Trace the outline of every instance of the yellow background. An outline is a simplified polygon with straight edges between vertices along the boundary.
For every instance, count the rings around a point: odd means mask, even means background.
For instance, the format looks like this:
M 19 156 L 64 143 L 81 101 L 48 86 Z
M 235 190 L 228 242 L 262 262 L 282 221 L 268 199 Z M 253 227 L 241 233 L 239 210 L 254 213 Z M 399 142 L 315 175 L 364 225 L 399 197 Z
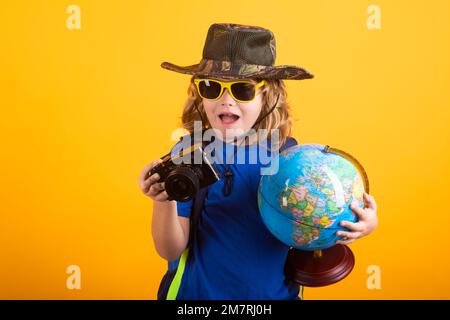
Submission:
M 366 168 L 378 207 L 380 225 L 372 235 L 350 245 L 356 257 L 356 266 L 348 278 L 332 286 L 305 290 L 305 299 L 413 299 L 450 298 L 450 246 L 448 190 L 450 154 L 449 147 L 449 40 L 449 1 L 256 1 L 69 1 L 3 1 L 0 7 L 0 133 L 1 137 L 0 196 L 0 298 L 57 299 L 154 299 L 161 278 L 166 269 L 166 262 L 156 254 L 151 237 L 152 200 L 141 193 L 137 181 L 143 167 L 167 152 L 172 145 L 171 134 L 180 124 L 182 106 L 185 100 L 189 77 L 159 68 L 162 61 L 169 61 L 183 66 L 200 62 L 206 31 L 213 22 L 229 22 L 263 26 L 273 31 L 277 42 L 277 65 L 291 64 L 303 67 L 315 75 L 313 80 L 286 81 L 296 120 L 294 135 L 301 143 L 311 142 L 331 145 L 353 154 Z M 381 30 L 370 30 L 366 27 L 367 7 L 372 4 L 381 7 Z M 66 9 L 71 3 L 81 7 L 81 30 L 68 30 Z M 81 267 L 81 290 L 68 290 L 66 269 L 70 264 Z M 381 290 L 369 290 L 366 284 L 370 264 L 381 267 Z

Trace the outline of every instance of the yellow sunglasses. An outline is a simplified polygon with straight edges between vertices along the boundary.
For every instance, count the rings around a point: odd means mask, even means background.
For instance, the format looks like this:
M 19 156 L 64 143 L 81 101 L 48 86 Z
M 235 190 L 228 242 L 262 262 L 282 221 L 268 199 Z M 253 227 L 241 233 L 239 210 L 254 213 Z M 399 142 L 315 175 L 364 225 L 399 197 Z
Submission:
M 256 93 L 260 87 L 262 87 L 265 83 L 264 79 L 258 83 L 254 83 L 248 80 L 241 80 L 226 82 L 214 79 L 207 79 L 195 78 L 194 81 L 199 94 L 202 98 L 213 101 L 217 100 L 221 97 L 223 93 L 225 88 L 227 88 L 229 93 L 236 101 L 241 102 L 248 102 L 252 101 L 256 97 Z

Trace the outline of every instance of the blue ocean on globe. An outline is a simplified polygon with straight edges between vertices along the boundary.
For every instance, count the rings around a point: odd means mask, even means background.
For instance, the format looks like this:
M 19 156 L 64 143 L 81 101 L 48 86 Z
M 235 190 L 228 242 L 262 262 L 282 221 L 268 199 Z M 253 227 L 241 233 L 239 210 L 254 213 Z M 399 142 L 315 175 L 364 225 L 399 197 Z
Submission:
M 339 225 L 342 220 L 357 222 L 357 217 L 349 206 L 354 200 L 361 209 L 364 205 L 363 196 L 365 190 L 363 177 L 358 169 L 351 160 L 337 153 L 329 152 L 326 146 L 318 144 L 303 144 L 288 148 L 279 154 L 279 164 L 278 171 L 271 175 L 262 175 L 258 190 L 258 204 L 263 221 L 271 233 L 278 239 L 290 247 L 302 250 L 319 250 L 328 248 L 335 245 L 335 241 L 343 237 L 335 235 L 338 230 L 348 231 L 348 229 Z

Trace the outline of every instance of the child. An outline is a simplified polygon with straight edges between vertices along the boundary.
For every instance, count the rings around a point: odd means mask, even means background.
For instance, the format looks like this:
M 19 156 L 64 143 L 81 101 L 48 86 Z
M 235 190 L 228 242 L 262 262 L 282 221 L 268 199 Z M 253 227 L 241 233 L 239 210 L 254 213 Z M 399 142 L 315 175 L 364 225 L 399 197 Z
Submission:
M 157 160 L 146 166 L 140 176 L 139 181 L 142 192 L 154 200 L 152 230 L 155 247 L 160 256 L 169 261 L 169 269 L 162 281 L 158 295 L 158 299 L 298 299 L 299 287 L 285 277 L 283 270 L 289 248 L 274 237 L 264 225 L 258 209 L 257 198 L 261 164 L 242 164 L 227 160 L 235 154 L 220 153 L 222 162 L 214 162 L 224 178 L 209 186 L 197 228 L 195 240 L 187 249 L 189 236 L 192 201 L 178 202 L 169 200 L 163 183 L 159 183 L 159 174 L 148 176 L 149 171 L 162 160 Z M 279 134 L 278 147 L 284 144 L 291 134 L 292 125 L 283 79 L 301 80 L 314 77 L 303 69 L 292 65 L 274 66 L 276 53 L 274 36 L 271 31 L 260 27 L 232 24 L 212 24 L 209 29 L 203 52 L 203 58 L 199 64 L 183 67 L 164 62 L 162 67 L 176 72 L 193 75 L 188 91 L 189 97 L 182 115 L 182 124 L 191 134 L 194 130 L 194 121 L 203 120 L 204 128 L 211 128 L 221 136 L 225 146 L 235 145 L 235 138 L 251 129 L 277 129 Z M 338 233 L 344 237 L 339 243 L 347 244 L 372 232 L 377 224 L 375 200 L 366 194 L 367 209 L 352 208 L 359 217 L 359 222 L 344 224 L 351 231 Z M 258 136 L 246 144 L 235 146 L 247 151 L 254 142 L 270 138 L 272 134 L 268 133 L 262 138 Z M 241 80 L 245 82 L 232 83 Z

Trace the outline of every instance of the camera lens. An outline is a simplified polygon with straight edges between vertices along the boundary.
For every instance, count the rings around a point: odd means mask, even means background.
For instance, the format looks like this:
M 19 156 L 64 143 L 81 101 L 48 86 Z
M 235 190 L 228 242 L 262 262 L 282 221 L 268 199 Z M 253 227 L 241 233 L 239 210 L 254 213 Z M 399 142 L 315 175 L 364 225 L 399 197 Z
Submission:
M 197 176 L 193 170 L 188 167 L 178 167 L 171 171 L 168 175 L 165 182 L 165 187 L 166 191 L 170 198 L 177 201 L 188 201 L 192 199 L 194 195 L 198 192 L 200 184 Z

